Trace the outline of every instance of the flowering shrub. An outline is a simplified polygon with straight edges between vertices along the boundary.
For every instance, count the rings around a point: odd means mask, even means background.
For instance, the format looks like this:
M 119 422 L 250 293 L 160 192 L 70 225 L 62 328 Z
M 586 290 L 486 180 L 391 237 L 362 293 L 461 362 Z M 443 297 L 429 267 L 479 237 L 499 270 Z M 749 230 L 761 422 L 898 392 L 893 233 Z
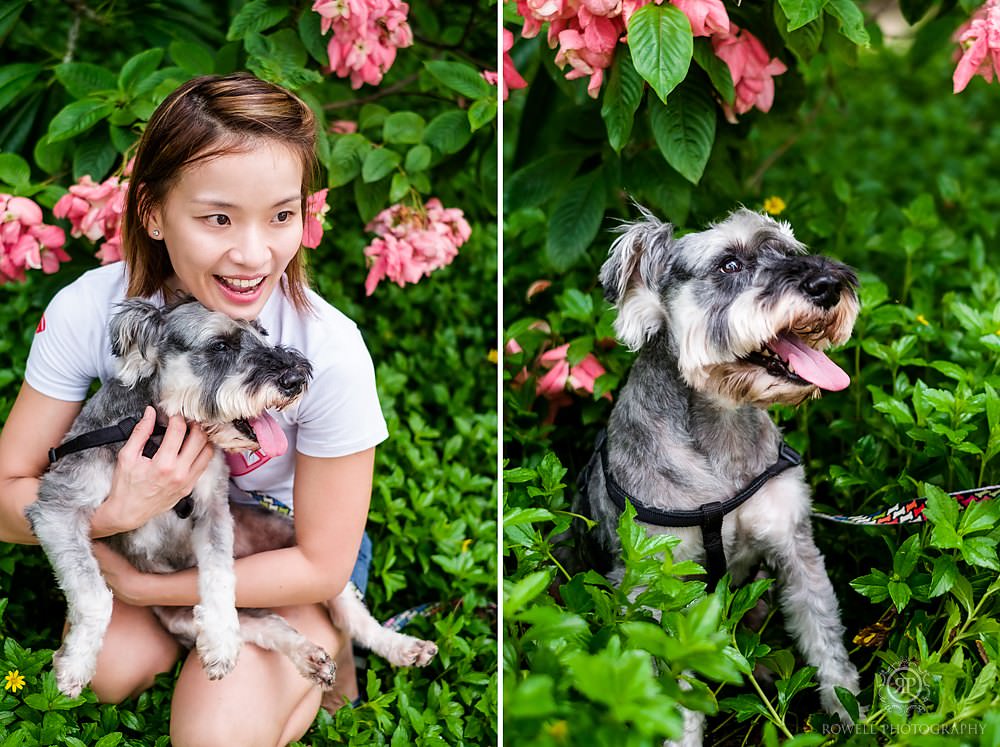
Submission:
M 417 616 L 406 631 L 437 640 L 442 654 L 427 670 L 395 669 L 371 656 L 362 705 L 319 717 L 305 740 L 307 744 L 488 744 L 496 741 L 496 528 L 495 524 L 496 392 L 488 377 L 459 375 L 443 387 L 441 371 L 480 371 L 497 347 L 496 297 L 497 89 L 480 76 L 497 65 L 495 7 L 484 2 L 410 5 L 393 0 L 207 3 L 195 0 L 99 3 L 9 2 L 0 13 L 0 208 L 1 326 L 7 331 L 0 349 L 0 417 L 5 417 L 20 387 L 30 338 L 49 299 L 82 272 L 119 257 L 121 202 L 133 147 L 155 107 L 180 84 L 198 75 L 246 70 L 296 91 L 317 115 L 320 174 L 306 205 L 303 236 L 312 288 L 357 322 L 371 351 L 390 438 L 378 451 L 368 528 L 375 546 L 368 601 L 380 619 L 423 603 L 443 603 L 432 616 Z M 0 692 L 0 744 L 166 745 L 173 675 L 165 675 L 153 689 L 120 705 L 99 705 L 91 692 L 75 700 L 58 696 L 51 673 L 51 649 L 58 645 L 65 611 L 40 548 L 0 544 L 0 674 L 17 671 L 24 687 Z M 381 213 L 406 205 L 430 219 L 419 241 L 421 283 L 366 296 L 368 225 Z

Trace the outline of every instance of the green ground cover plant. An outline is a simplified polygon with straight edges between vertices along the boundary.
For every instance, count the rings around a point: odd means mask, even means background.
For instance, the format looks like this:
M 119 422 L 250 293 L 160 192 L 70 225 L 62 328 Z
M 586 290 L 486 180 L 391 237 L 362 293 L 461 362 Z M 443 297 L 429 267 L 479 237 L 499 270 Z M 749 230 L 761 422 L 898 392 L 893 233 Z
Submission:
M 1000 651 L 1000 563 L 996 557 L 1000 504 L 990 500 L 963 511 L 947 492 L 1000 482 L 1000 406 L 997 355 L 1000 338 L 1000 278 L 996 266 L 1000 203 L 995 167 L 1000 151 L 996 87 L 976 79 L 959 97 L 951 95 L 951 34 L 967 13 L 937 7 L 904 39 L 884 39 L 876 23 L 865 25 L 872 45 L 859 51 L 824 42 L 810 58 L 783 57 L 801 78 L 778 80 L 774 109 L 719 128 L 714 151 L 697 186 L 668 172 L 652 137 L 642 133 L 616 156 L 601 141 L 602 101 L 588 104 L 583 87 L 569 88 L 545 62 L 510 110 L 506 127 L 529 139 L 504 152 L 511 172 L 527 182 L 535 143 L 557 141 L 585 164 L 624 175 L 597 199 L 604 218 L 572 263 L 545 246 L 562 193 L 555 185 L 534 203 L 509 193 L 505 211 L 505 339 L 504 396 L 504 728 L 511 745 L 655 745 L 680 732 L 678 704 L 710 714 L 705 744 L 996 745 L 1000 740 L 997 658 Z M 673 564 L 668 538 L 648 539 L 625 515 L 619 526 L 627 576 L 619 589 L 594 572 L 574 572 L 562 563 L 573 488 L 632 358 L 611 340 L 613 316 L 595 282 L 618 218 L 636 218 L 631 196 L 683 230 L 696 230 L 739 204 L 780 213 L 812 250 L 841 259 L 860 270 L 862 310 L 852 339 L 834 355 L 853 378 L 850 388 L 797 409 L 773 409 L 791 444 L 803 453 L 817 512 L 864 515 L 919 496 L 928 499 L 928 523 L 876 528 L 813 521 L 840 602 L 852 658 L 861 672 L 863 692 L 843 701 L 860 718 L 857 728 L 847 731 L 820 711 L 809 668 L 802 665 L 775 611 L 756 632 L 740 621 L 758 597 L 769 594 L 766 580 L 709 595 L 688 564 Z M 564 344 L 571 368 L 593 355 L 606 372 L 593 380 L 593 393 L 570 381 L 560 397 L 536 397 L 536 384 L 554 369 L 539 356 Z M 531 47 L 512 54 L 531 78 Z M 541 111 L 533 89 L 539 85 L 551 92 L 549 108 Z M 665 611 L 660 625 L 650 616 L 649 606 Z M 647 587 L 633 603 L 627 591 Z M 641 170 L 623 163 L 643 158 Z
M 245 69 L 296 90 L 320 116 L 321 187 L 328 188 L 323 240 L 308 256 L 313 287 L 359 324 L 376 365 L 379 393 L 391 437 L 378 451 L 369 529 L 375 548 L 367 602 L 380 620 L 421 603 L 444 603 L 437 613 L 411 622 L 413 633 L 437 641 L 441 653 L 426 670 L 394 670 L 374 656 L 369 661 L 365 704 L 320 717 L 301 743 L 311 745 L 482 745 L 495 743 L 498 682 L 496 632 L 496 279 L 496 88 L 479 75 L 496 67 L 495 3 L 415 2 L 408 16 L 414 43 L 401 48 L 379 85 L 352 83 L 327 72 L 329 40 L 311 3 L 250 2 L 65 3 L 20 1 L 0 3 L 0 192 L 31 198 L 42 207 L 45 224 L 71 227 L 51 213 L 55 203 L 86 175 L 97 183 L 122 174 L 131 147 L 156 104 L 178 84 L 198 74 Z M 173 673 L 163 675 L 152 690 L 118 705 L 98 704 L 90 691 L 74 701 L 58 693 L 50 671 L 52 649 L 58 645 L 65 609 L 40 549 L 0 543 L 0 746 L 166 745 Z M 382 209 L 401 204 L 419 214 L 431 197 L 462 211 L 472 233 L 448 267 L 403 288 L 385 281 L 366 294 L 369 267 L 363 250 L 376 238 L 366 226 Z M 110 231 L 94 242 L 84 236 L 69 239 L 56 273 L 28 268 L 24 281 L 0 284 L 0 419 L 5 418 L 16 396 L 36 323 L 52 294 L 98 262 L 94 249 L 108 253 Z

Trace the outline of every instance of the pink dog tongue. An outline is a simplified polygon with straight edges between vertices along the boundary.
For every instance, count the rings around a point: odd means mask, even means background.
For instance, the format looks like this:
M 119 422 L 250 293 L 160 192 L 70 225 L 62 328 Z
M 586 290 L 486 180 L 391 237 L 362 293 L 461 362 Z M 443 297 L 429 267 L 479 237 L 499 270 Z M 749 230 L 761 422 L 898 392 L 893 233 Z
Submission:
M 256 435 L 261 451 L 271 457 L 278 457 L 286 452 L 288 445 L 287 439 L 284 432 L 275 420 L 265 412 L 260 416 L 251 420 L 250 424 Z
M 810 347 L 797 337 L 789 334 L 783 334 L 771 343 L 772 350 L 784 360 L 788 362 L 793 372 L 800 377 L 825 390 L 839 391 L 847 387 L 850 382 L 849 375 L 821 352 Z

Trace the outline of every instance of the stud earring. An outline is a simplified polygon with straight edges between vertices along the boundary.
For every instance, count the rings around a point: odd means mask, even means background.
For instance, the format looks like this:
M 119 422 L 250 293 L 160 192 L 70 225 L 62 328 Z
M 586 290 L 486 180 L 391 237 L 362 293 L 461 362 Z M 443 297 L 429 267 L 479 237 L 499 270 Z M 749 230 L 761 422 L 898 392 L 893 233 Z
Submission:
M 159 238 L 160 234 L 160 232 L 157 228 L 152 231 L 152 236 L 155 238 Z

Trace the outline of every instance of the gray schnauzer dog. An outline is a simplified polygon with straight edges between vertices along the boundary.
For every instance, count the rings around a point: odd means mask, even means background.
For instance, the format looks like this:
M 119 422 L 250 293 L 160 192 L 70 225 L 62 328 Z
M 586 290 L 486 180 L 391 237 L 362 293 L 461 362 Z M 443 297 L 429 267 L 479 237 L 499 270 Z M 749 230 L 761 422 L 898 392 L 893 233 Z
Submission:
M 175 414 L 200 424 L 217 450 L 189 497 L 137 529 L 105 540 L 142 572 L 166 573 L 198 565 L 199 604 L 194 607 L 153 607 L 162 624 L 186 646 L 195 646 L 209 678 L 220 679 L 234 668 L 243 641 L 285 654 L 303 675 L 326 689 L 335 681 L 335 666 L 329 655 L 270 610 L 236 609 L 233 558 L 294 544 L 292 520 L 264 509 L 233 506 L 238 522 L 236 528 L 228 499 L 228 470 L 222 451 L 269 450 L 285 440 L 267 409 L 293 406 L 304 392 L 311 374 L 311 364 L 295 349 L 271 345 L 259 323 L 233 320 L 190 299 L 165 309 L 135 298 L 120 304 L 110 323 L 111 347 L 119 369 L 84 406 L 61 446 L 49 452 L 53 464 L 41 479 L 38 499 L 25 510 L 67 599 L 69 630 L 54 658 L 58 687 L 69 696 L 77 696 L 93 677 L 103 639 L 112 614 L 112 593 L 105 584 L 91 547 L 90 528 L 92 514 L 108 496 L 119 450 L 147 405 L 154 404 L 159 420 Z M 380 627 L 350 586 L 326 604 L 334 623 L 357 641 L 399 666 L 428 663 L 438 649 L 433 644 Z M 164 429 L 159 425 L 143 453 L 154 454 Z M 120 431 L 93 444 L 94 435 Z
M 603 453 L 596 453 L 583 477 L 576 510 L 599 521 L 586 542 L 596 543 L 600 553 L 621 557 L 615 529 L 623 506 L 612 499 L 615 487 L 654 514 L 698 516 L 702 506 L 750 491 L 739 506 L 716 516 L 718 545 L 714 550 L 736 582 L 742 582 L 762 559 L 777 576 L 784 619 L 808 664 L 816 667 L 822 705 L 827 711 L 848 718 L 835 693 L 836 685 L 858 693 L 858 675 L 845 649 L 837 599 L 811 532 L 809 490 L 797 456 L 783 445 L 782 436 L 764 408 L 775 403 L 797 405 L 825 390 L 843 390 L 850 378 L 821 351 L 848 340 L 859 309 L 854 271 L 822 256 L 808 255 L 787 224 L 742 208 L 706 230 L 675 238 L 672 227 L 642 209 L 644 219 L 623 228 L 599 274 L 607 298 L 619 309 L 615 327 L 619 340 L 639 354 L 610 416 Z M 683 539 L 674 556 L 713 564 L 706 523 L 649 524 L 639 512 L 648 533 L 670 533 Z M 697 715 L 685 712 L 685 744 L 700 744 L 703 724 Z M 612 580 L 621 581 L 621 561 L 613 561 Z

